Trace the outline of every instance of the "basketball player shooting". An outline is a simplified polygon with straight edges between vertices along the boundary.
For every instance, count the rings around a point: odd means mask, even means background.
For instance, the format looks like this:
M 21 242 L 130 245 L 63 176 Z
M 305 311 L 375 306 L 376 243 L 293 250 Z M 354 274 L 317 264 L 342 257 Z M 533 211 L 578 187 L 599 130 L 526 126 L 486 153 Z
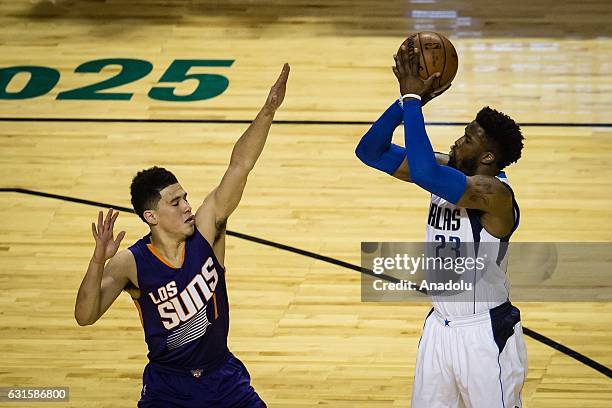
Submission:
M 150 233 L 125 250 L 117 252 L 125 231 L 114 236 L 113 229 L 119 213 L 109 210 L 105 218 L 99 212 L 97 225 L 92 223 L 95 249 L 76 298 L 75 317 L 79 325 L 91 325 L 101 317 L 124 289 L 128 290 L 138 308 L 148 347 L 148 363 L 143 372 L 143 386 L 138 407 L 266 407 L 250 383 L 250 376 L 242 362 L 229 351 L 227 344 L 229 325 L 229 311 L 224 268 L 226 221 L 239 204 L 249 174 L 261 154 L 276 111 L 283 103 L 290 67 L 285 64 L 265 103 L 255 119 L 234 146 L 229 165 L 218 186 L 208 194 L 194 215 L 187 199 L 187 194 L 172 173 L 162 168 L 155 167 L 141 171 L 134 178 L 131 185 L 131 199 L 135 212 L 150 227 Z
M 393 70 L 399 83 L 401 98 L 390 106 L 361 139 L 355 152 L 362 162 L 402 180 L 416 184 L 432 194 L 426 232 L 426 242 L 468 242 L 498 245 L 509 240 L 519 223 L 519 209 L 503 169 L 520 158 L 523 145 L 520 129 L 509 116 L 488 107 L 483 108 L 467 126 L 464 134 L 452 145 L 449 154 L 434 153 L 425 130 L 422 106 L 446 90 L 451 85 L 434 92 L 432 86 L 439 73 L 424 80 L 419 77 L 419 49 L 403 44 L 396 56 Z M 527 369 L 526 353 L 518 309 L 510 303 L 506 273 L 506 253 L 499 254 L 495 267 L 488 271 L 494 278 L 488 290 L 500 292 L 493 299 L 466 301 L 453 301 L 443 296 L 432 296 L 433 307 L 426 319 L 417 355 L 412 398 L 412 408 L 472 407 L 479 408 L 509 408 L 522 406 L 521 393 Z M 393 131 L 404 120 L 405 148 L 391 143 Z

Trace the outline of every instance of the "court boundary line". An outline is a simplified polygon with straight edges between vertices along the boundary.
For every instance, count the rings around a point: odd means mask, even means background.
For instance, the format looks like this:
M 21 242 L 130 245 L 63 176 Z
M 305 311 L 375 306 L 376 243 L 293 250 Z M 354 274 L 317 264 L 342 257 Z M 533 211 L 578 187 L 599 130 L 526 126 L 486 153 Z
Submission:
M 227 235 L 301 255 L 345 268 L 357 271 L 364 274 L 377 277 L 395 283 L 399 282 L 398 279 L 384 274 L 378 275 L 369 269 L 330 257 L 269 240 L 230 230 L 226 230 Z M 543 344 L 548 346 L 561 353 L 597 371 L 607 377 L 612 379 L 612 370 L 606 366 L 552 339 L 522 325 L 523 334 Z M 81 204 L 112 209 L 135 214 L 134 209 L 121 206 L 116 206 L 96 201 L 61 195 L 21 188 L 0 188 L 0 192 L 16 193 L 54 199 Z
M 36 122 L 89 123 L 145 123 L 194 124 L 248 124 L 252 123 L 253 119 L 173 119 L 119 118 L 55 118 L 7 117 L 0 117 L 0 122 Z M 282 125 L 345 125 L 349 126 L 356 125 L 372 125 L 372 121 L 350 121 L 318 120 L 274 120 L 272 123 Z M 595 123 L 547 122 L 538 123 L 536 122 L 517 123 L 522 127 L 569 127 L 578 128 L 585 127 L 608 128 L 612 127 L 612 123 Z M 424 122 L 428 126 L 466 126 L 468 122 Z

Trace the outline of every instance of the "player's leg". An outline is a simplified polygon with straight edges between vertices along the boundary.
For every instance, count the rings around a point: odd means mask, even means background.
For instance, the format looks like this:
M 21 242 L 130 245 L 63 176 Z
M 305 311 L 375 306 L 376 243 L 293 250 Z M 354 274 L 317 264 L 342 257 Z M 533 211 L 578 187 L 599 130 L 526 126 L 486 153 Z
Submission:
M 434 315 L 430 314 L 426 320 L 418 349 L 411 403 L 411 408 L 459 408 L 463 406 L 458 388 L 451 370 L 451 359 L 453 352 L 451 345 L 452 339 L 446 338 L 450 331 L 446 331 Z
M 232 381 L 224 384 L 224 390 L 227 396 L 225 400 L 227 402 L 226 407 L 247 408 L 266 408 L 266 404 L 259 396 L 252 386 L 250 374 L 243 363 L 236 357 L 232 355 L 228 362 L 229 366 L 237 373 L 232 377 Z
M 514 334 L 508 339 L 504 348 L 499 356 L 500 376 L 500 382 L 503 389 L 505 407 L 517 407 L 522 408 L 522 389 L 527 373 L 527 354 L 521 324 L 519 321 L 514 327 Z
M 141 397 L 138 403 L 138 408 L 183 408 L 190 407 L 193 402 L 193 397 L 186 388 L 190 379 L 189 377 L 182 377 L 155 369 L 151 364 L 147 364 L 143 373 L 143 387 L 141 393 Z
M 522 407 L 521 393 L 527 370 L 527 362 L 525 345 L 520 322 L 520 316 L 517 308 L 509 307 L 502 315 L 494 316 L 491 320 L 476 326 L 461 328 L 463 334 L 460 342 L 463 348 L 462 358 L 459 363 L 458 381 L 463 399 L 468 408 L 509 408 Z

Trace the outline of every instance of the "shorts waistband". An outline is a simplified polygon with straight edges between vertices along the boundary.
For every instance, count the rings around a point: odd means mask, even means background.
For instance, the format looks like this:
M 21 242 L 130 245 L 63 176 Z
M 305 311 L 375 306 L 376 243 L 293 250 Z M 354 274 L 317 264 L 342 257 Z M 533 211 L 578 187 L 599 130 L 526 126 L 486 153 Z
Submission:
M 147 364 L 158 370 L 167 373 L 178 375 L 191 377 L 198 378 L 208 375 L 212 373 L 224 365 L 233 355 L 229 349 L 219 361 L 209 365 L 210 366 L 199 368 L 187 368 L 172 366 L 156 362 L 151 361 Z
M 511 308 L 512 304 L 508 301 L 489 310 L 475 314 L 463 316 L 445 316 L 434 309 L 432 314 L 439 323 L 444 326 L 455 327 L 468 326 L 480 324 L 480 323 L 490 321 L 492 316 L 505 313 Z
M 441 325 L 451 327 L 469 326 L 478 324 L 490 320 L 490 316 L 488 311 L 477 314 L 466 316 L 452 316 L 446 317 L 435 310 L 432 315 Z

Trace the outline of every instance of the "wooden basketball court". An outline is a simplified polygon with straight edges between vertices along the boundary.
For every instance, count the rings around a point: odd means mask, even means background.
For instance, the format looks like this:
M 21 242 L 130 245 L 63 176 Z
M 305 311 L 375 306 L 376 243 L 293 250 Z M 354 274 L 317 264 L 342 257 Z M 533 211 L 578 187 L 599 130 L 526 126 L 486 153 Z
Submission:
M 1 187 L 0 212 L 0 387 L 69 386 L 71 407 L 135 407 L 147 351 L 136 308 L 125 292 L 95 326 L 79 327 L 73 317 L 74 298 L 94 247 L 90 226 L 101 205 L 130 208 L 129 185 L 136 171 L 156 164 L 174 171 L 196 207 L 225 171 L 233 144 L 256 114 L 284 62 L 292 64 L 287 95 L 239 207 L 228 223 L 229 230 L 359 266 L 361 241 L 422 241 L 429 194 L 364 166 L 354 155 L 356 142 L 399 93 L 391 68 L 392 54 L 409 33 L 427 29 L 448 35 L 458 51 L 460 64 L 452 89 L 424 109 L 433 148 L 445 152 L 483 105 L 491 105 L 521 122 L 526 141 L 522 160 L 507 171 L 522 210 L 521 225 L 514 240 L 528 242 L 612 241 L 612 126 L 611 3 L 602 0 L 581 4 L 536 0 L 525 4 L 477 1 L 250 1 L 59 0 L 53 3 L 25 0 L 0 3 L 0 68 L 41 66 L 33 93 L 47 91 L 38 96 L 20 97 L 31 76 L 21 71 L 5 87 L 0 104 Z M 361 303 L 359 271 L 235 235 L 227 238 L 226 270 L 231 309 L 230 349 L 246 363 L 258 392 L 271 407 L 409 407 L 417 344 L 429 303 Z M 526 407 L 611 407 L 612 305 L 602 302 L 519 303 L 525 327 L 577 353 L 528 336 L 529 372 L 523 393 Z M 187 72 L 224 76 L 229 83 L 214 79 L 221 92 L 199 101 L 164 100 L 164 91 L 150 93 L 153 88 L 174 87 L 179 99 L 196 91 L 198 79 L 159 81 L 176 60 L 207 60 Z M 125 210 L 117 220 L 117 229 L 128 231 L 121 247 L 129 246 L 149 230 L 137 217 Z M 101 91 L 69 92 L 127 72 L 133 74 L 125 84 Z M 86 72 L 74 72 L 80 65 L 111 58 Z M 27 403 L 0 403 L 4 407 L 31 406 Z

